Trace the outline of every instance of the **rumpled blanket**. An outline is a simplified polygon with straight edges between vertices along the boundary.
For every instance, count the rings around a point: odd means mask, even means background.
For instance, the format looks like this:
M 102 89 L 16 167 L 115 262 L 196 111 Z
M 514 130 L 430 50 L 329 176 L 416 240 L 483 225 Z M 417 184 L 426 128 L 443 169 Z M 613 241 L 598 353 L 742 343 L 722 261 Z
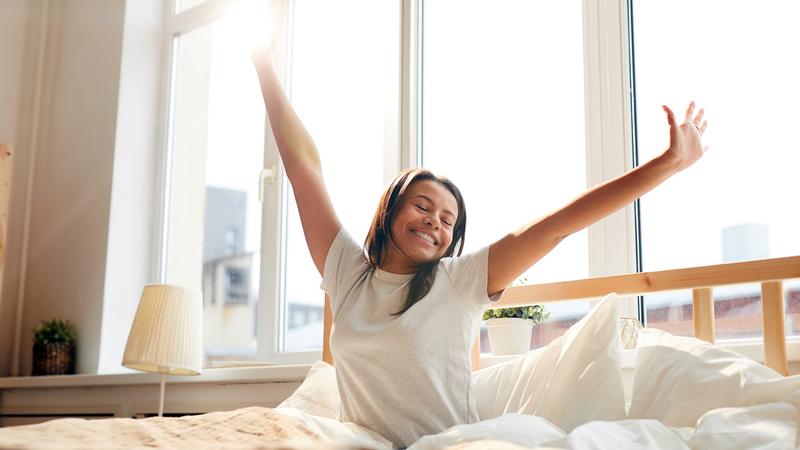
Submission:
M 222 411 L 184 417 L 155 417 L 143 419 L 115 418 L 94 420 L 80 419 L 60 419 L 33 425 L 0 428 L 0 449 L 33 449 L 42 450 L 65 449 L 189 449 L 196 450 L 225 448 L 238 450 L 319 449 L 340 450 L 386 448 L 385 443 L 353 424 L 345 424 L 322 418 L 263 407 L 247 407 L 231 411 Z

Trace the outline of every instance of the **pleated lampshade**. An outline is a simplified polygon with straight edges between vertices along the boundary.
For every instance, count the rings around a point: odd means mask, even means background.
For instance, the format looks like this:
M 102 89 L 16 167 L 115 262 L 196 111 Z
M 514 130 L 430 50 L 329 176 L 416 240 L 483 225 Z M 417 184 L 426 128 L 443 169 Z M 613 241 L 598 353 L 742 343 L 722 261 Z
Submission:
M 198 291 L 171 285 L 156 284 L 145 286 L 143 291 L 129 335 L 123 358 L 122 366 L 138 370 L 173 375 L 198 375 L 202 374 L 203 356 L 203 331 L 202 294 Z

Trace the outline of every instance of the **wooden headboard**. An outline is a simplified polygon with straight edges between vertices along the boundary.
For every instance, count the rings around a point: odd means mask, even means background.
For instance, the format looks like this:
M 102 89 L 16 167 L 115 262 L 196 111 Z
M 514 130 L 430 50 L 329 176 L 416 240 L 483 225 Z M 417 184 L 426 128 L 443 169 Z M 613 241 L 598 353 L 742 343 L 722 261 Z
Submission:
M 694 336 L 712 343 L 715 339 L 713 291 L 715 287 L 747 283 L 761 283 L 761 301 L 763 317 L 762 327 L 764 336 L 765 364 L 779 372 L 788 375 L 788 365 L 787 361 L 783 281 L 800 277 L 800 256 L 787 257 L 687 268 L 556 282 L 508 288 L 500 299 L 492 307 L 507 307 L 599 298 L 611 292 L 621 295 L 636 295 L 659 292 L 692 289 Z M 323 360 L 333 364 L 329 341 L 332 324 L 332 317 L 329 298 L 325 296 Z M 472 370 L 479 368 L 480 344 L 478 336 L 472 349 Z

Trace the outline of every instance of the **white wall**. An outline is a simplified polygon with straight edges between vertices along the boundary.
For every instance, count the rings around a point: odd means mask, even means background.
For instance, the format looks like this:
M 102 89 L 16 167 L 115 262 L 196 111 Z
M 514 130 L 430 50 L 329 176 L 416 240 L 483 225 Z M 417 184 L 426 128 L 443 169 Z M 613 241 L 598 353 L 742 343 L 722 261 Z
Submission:
M 17 310 L 16 305 L 17 283 L 13 282 L 19 277 L 19 265 L 14 263 L 18 258 L 21 250 L 20 238 L 24 218 L 18 213 L 25 202 L 24 190 L 27 180 L 29 153 L 23 151 L 31 124 L 27 121 L 18 120 L 29 108 L 19 100 L 24 97 L 28 98 L 32 86 L 30 72 L 27 80 L 22 77 L 24 68 L 29 67 L 34 60 L 31 56 L 36 54 L 29 48 L 36 45 L 33 40 L 25 38 L 31 25 L 28 20 L 37 6 L 23 0 L 2 0 L 0 4 L 0 53 L 3 63 L 3 68 L 0 72 L 0 142 L 14 145 L 12 185 L 10 203 L 11 212 L 7 224 L 3 291 L 0 297 L 0 376 L 10 373 Z
M 102 321 L 101 343 L 97 373 L 128 371 L 121 366 L 122 356 L 143 285 L 158 281 L 156 240 L 152 238 L 159 228 L 157 220 L 160 203 L 157 190 L 159 161 L 156 156 L 160 141 L 160 92 L 162 77 L 162 22 L 163 2 L 159 0 L 138 0 L 127 2 L 125 7 L 115 144 L 112 188 Z
M 135 309 L 142 284 L 150 280 L 153 186 L 153 162 L 157 141 L 158 92 L 160 72 L 160 18 L 159 1 L 89 0 L 3 0 L 0 4 L 0 43 L 5 61 L 7 54 L 19 64 L 5 65 L 0 74 L 0 98 L 15 104 L 15 108 L 0 108 L 0 140 L 16 145 L 8 243 L 7 263 L 0 306 L 0 376 L 29 375 L 31 368 L 31 328 L 41 320 L 56 317 L 73 321 L 78 331 L 78 373 L 92 373 L 119 365 L 127 333 Z M 19 333 L 19 370 L 15 373 L 14 332 Z M 23 307 L 17 328 L 17 300 Z M 25 168 L 25 159 L 31 159 L 31 172 Z M 29 219 L 28 234 L 24 232 L 26 215 Z
M 34 169 L 29 242 L 21 332 L 20 374 L 28 375 L 31 369 L 30 334 L 26 333 L 40 320 L 55 317 L 71 320 L 79 330 L 77 372 L 94 372 L 97 368 L 105 268 L 116 117 L 121 43 L 121 25 L 124 5 L 122 1 L 71 0 L 52 2 L 47 24 L 45 71 L 40 117 L 41 125 Z

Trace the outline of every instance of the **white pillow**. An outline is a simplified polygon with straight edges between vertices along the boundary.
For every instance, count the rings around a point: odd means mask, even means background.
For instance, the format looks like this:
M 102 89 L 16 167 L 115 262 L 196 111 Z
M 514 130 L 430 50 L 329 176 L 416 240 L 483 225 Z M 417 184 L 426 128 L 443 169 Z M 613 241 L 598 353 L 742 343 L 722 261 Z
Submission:
M 800 410 L 800 376 L 785 377 L 770 368 L 737 353 L 692 337 L 674 336 L 662 330 L 646 328 L 639 332 L 631 407 L 629 413 L 630 418 L 657 419 L 670 426 L 683 427 L 695 427 L 700 417 L 709 410 L 726 407 L 737 407 L 787 401 Z
M 279 404 L 277 408 L 294 408 L 309 414 L 340 420 L 340 409 L 341 405 L 334 366 L 322 361 L 316 361 L 312 365 L 303 382 L 290 397 Z
M 620 347 L 617 297 L 614 292 L 606 296 L 583 318 L 547 346 L 529 352 L 521 357 L 506 363 L 482 369 L 473 373 L 473 387 L 478 415 L 482 421 L 508 413 L 528 414 L 543 417 L 567 432 L 584 423 L 595 420 L 618 420 L 626 418 L 624 392 L 620 359 Z

